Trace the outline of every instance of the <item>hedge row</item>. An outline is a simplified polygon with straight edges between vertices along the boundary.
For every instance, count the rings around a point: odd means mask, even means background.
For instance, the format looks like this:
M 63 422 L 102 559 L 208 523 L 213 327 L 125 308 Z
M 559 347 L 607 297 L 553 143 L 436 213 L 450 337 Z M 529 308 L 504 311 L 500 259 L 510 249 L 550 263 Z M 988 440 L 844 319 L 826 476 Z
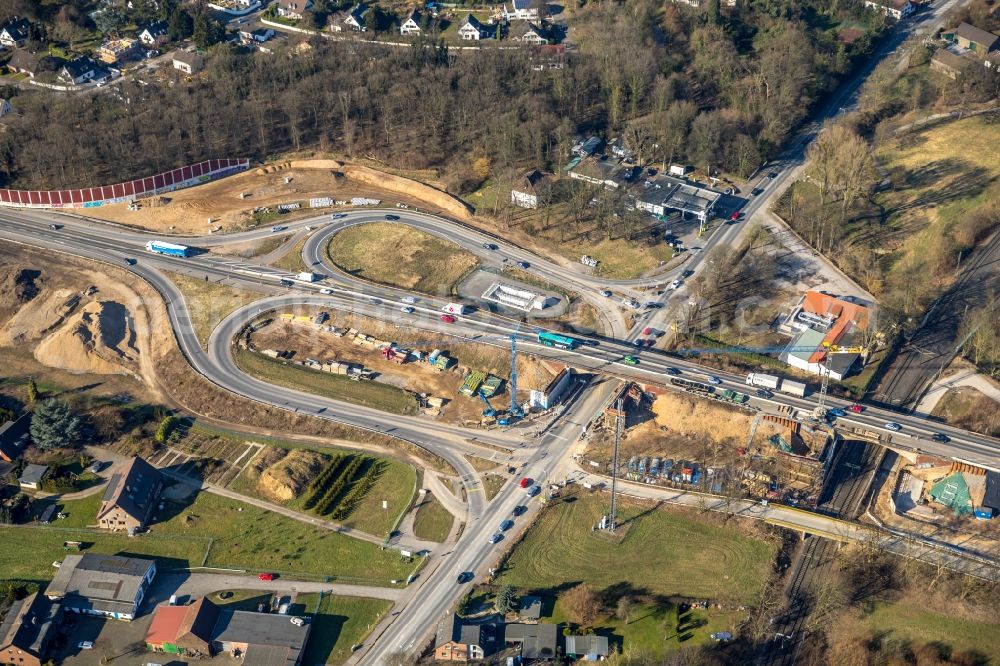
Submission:
M 382 461 L 375 460 L 369 467 L 363 476 L 356 482 L 348 493 L 339 504 L 333 513 L 333 519 L 337 520 L 341 520 L 349 516 L 358 502 L 369 492 L 381 473 L 382 469 Z
M 321 498 L 315 505 L 315 511 L 321 515 L 325 515 L 336 509 L 339 503 L 339 499 L 347 486 L 357 473 L 366 459 L 364 456 L 353 456 L 345 469 L 330 485 L 326 490 Z

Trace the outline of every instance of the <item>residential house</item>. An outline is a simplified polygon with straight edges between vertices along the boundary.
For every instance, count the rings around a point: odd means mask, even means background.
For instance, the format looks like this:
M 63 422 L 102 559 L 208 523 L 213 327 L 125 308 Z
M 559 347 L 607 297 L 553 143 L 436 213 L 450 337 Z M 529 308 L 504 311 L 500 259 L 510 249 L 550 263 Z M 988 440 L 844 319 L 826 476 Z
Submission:
M 16 49 L 12 55 L 6 66 L 11 73 L 18 74 L 26 74 L 29 78 L 33 78 L 38 71 L 41 58 L 39 54 L 29 52 L 23 49 Z
M 79 85 L 93 79 L 97 74 L 97 69 L 96 65 L 92 59 L 86 56 L 82 56 L 68 62 L 59 70 L 58 77 L 60 81 L 68 84 Z
M 547 69 L 563 69 L 565 65 L 565 57 L 566 49 L 565 45 L 561 44 L 552 45 L 547 44 L 532 48 L 532 69 L 539 71 Z
M 298 666 L 305 650 L 311 627 L 308 620 L 283 614 L 271 614 L 221 608 L 204 598 L 188 606 L 158 606 L 145 639 L 148 648 L 155 651 L 192 657 L 206 657 L 224 653 L 240 658 L 243 666 Z
M 863 353 L 846 350 L 856 346 L 861 347 L 869 321 L 869 309 L 864 305 L 853 300 L 842 299 L 827 293 L 809 290 L 778 329 L 782 332 L 792 336 L 790 345 L 793 349 L 782 353 L 779 358 L 790 366 L 819 375 L 828 375 L 833 379 L 840 381 L 846 376 Z M 843 348 L 840 353 L 834 353 L 837 347 Z
M 587 661 L 597 661 L 605 659 L 609 656 L 609 643 L 607 637 L 593 634 L 580 636 L 567 636 L 565 639 L 565 655 L 572 658 Z
M 312 0 L 279 0 L 277 7 L 277 14 L 282 17 L 294 20 L 302 19 L 305 11 L 311 9 L 313 5 Z
M 275 34 L 274 30 L 269 28 L 257 28 L 252 30 L 242 30 L 238 33 L 242 44 L 249 45 L 263 44 L 273 38 Z
M 953 43 L 962 48 L 984 56 L 996 50 L 1000 49 L 1000 36 L 991 33 L 969 24 L 963 22 L 959 26 L 950 36 Z
M 545 195 L 545 190 L 551 187 L 551 176 L 537 169 L 533 169 L 523 175 L 519 181 L 511 190 L 511 203 L 520 207 L 532 209 L 539 206 L 539 194 Z
M 939 73 L 952 79 L 957 79 L 966 67 L 973 63 L 971 60 L 962 56 L 952 52 L 944 48 L 937 50 L 931 59 L 929 66 L 931 70 Z
M 129 38 L 124 38 L 107 41 L 98 50 L 98 58 L 103 62 L 112 65 L 120 63 L 126 60 L 136 53 L 138 46 L 138 40 Z
M 343 19 L 343 23 L 348 29 L 359 32 L 364 32 L 367 30 L 366 21 L 366 16 L 372 10 L 364 3 L 357 3 L 348 13 Z
M 505 20 L 509 21 L 518 20 L 537 21 L 540 17 L 538 5 L 539 0 L 513 0 L 504 4 L 501 11 Z
M 514 40 L 527 44 L 538 45 L 547 44 L 549 40 L 546 32 L 531 22 L 527 22 L 521 30 L 515 35 Z
M 0 45 L 10 48 L 20 47 L 26 43 L 30 36 L 30 24 L 28 20 L 24 18 L 14 18 L 0 29 Z
M 57 632 L 57 619 L 61 605 L 52 602 L 39 593 L 34 593 L 23 599 L 12 604 L 0 626 L 0 663 L 21 666 L 38 666 L 49 661 L 47 654 L 49 642 Z
M 45 478 L 48 474 L 49 470 L 48 466 L 36 464 L 28 464 L 23 470 L 20 477 L 18 478 L 18 482 L 21 488 L 38 490 Z
M 100 528 L 115 531 L 127 531 L 130 535 L 144 530 L 152 515 L 162 486 L 161 472 L 139 457 L 133 457 L 124 470 L 113 475 L 104 494 L 96 519 Z
M 616 189 L 621 185 L 614 177 L 614 173 L 618 168 L 617 162 L 603 158 L 582 159 L 568 171 L 569 178 L 582 181 L 609 189 Z
M 0 460 L 11 463 L 17 459 L 29 439 L 29 430 L 31 419 L 31 413 L 27 412 L 17 419 L 4 423 L 0 428 Z M 10 103 L 3 99 L 5 108 L 9 111 Z
M 120 556 L 93 554 L 67 555 L 44 593 L 50 600 L 60 600 L 64 611 L 130 621 L 135 618 L 142 601 L 156 573 L 156 564 L 154 560 Z
M 901 20 L 911 14 L 915 9 L 914 5 L 908 0 L 865 0 L 864 5 L 893 18 L 897 20 Z
M 595 136 L 591 136 L 573 146 L 571 150 L 572 154 L 582 157 L 594 156 L 599 150 L 603 143 L 600 137 Z
M 159 45 L 167 40 L 168 26 L 167 21 L 158 21 L 151 24 L 145 28 L 139 33 L 138 38 L 141 43 L 150 47 Z
M 172 65 L 174 69 L 181 71 L 189 75 L 198 72 L 203 68 L 204 64 L 203 58 L 199 54 L 177 50 L 172 55 Z
M 496 625 L 487 623 L 465 623 L 458 615 L 453 614 L 446 618 L 438 625 L 433 658 L 437 661 L 455 661 L 464 662 L 484 659 L 496 652 Z
M 504 626 L 504 639 L 506 646 L 519 648 L 521 659 L 525 661 L 551 661 L 556 657 L 558 625 L 545 623 L 535 624 L 512 623 Z
M 473 14 L 469 13 L 458 29 L 458 35 L 460 39 L 467 41 L 477 41 L 489 37 L 492 32 L 490 28 L 482 24 Z
M 413 8 L 410 13 L 400 26 L 400 34 L 403 36 L 418 36 L 423 32 L 420 24 L 423 17 L 420 8 Z

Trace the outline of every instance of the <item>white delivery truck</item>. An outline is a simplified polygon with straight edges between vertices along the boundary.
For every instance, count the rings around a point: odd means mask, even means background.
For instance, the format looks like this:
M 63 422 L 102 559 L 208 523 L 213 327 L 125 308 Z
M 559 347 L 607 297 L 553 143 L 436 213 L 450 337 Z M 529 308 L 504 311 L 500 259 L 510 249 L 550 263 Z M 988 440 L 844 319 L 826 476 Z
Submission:
M 746 385 L 755 386 L 773 390 L 777 390 L 781 382 L 780 378 L 776 376 L 758 373 L 749 373 L 746 378 Z
M 456 315 L 461 315 L 465 314 L 469 311 L 469 307 L 459 303 L 448 303 L 442 308 L 442 312 L 449 314 Z

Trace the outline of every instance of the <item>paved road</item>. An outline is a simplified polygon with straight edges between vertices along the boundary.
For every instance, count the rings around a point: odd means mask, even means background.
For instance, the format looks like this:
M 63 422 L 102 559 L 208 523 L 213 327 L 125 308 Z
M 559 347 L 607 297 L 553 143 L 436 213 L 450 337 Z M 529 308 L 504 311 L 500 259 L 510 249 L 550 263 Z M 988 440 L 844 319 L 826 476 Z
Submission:
M 219 573 L 161 573 L 156 576 L 150 594 L 146 601 L 148 608 L 168 600 L 171 595 L 199 597 L 223 590 L 257 590 L 279 594 L 321 592 L 347 596 L 364 597 L 382 599 L 395 602 L 407 596 L 406 589 L 369 586 L 297 581 L 279 577 L 272 581 L 261 581 L 255 576 L 241 575 L 237 573 L 217 572 Z
M 974 388 L 996 402 L 1000 402 L 1000 388 L 993 382 L 985 376 L 970 370 L 962 370 L 938 379 L 926 392 L 914 412 L 919 415 L 929 415 L 949 389 L 963 387 Z

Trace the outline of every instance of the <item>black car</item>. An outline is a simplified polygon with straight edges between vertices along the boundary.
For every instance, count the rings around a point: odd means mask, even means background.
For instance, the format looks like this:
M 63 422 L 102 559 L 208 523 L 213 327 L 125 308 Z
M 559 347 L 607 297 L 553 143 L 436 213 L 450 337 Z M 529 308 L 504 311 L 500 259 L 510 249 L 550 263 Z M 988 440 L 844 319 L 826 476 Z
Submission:
M 768 399 L 773 397 L 773 393 L 765 389 L 759 389 L 754 392 L 758 397 Z
M 385 216 L 385 220 L 392 221 L 396 221 L 400 219 L 397 215 L 388 214 L 386 215 Z
M 494 251 L 498 249 L 498 246 L 492 243 L 483 243 L 482 245 L 483 249 Z
M 946 443 L 950 441 L 950 438 L 946 435 L 942 433 L 935 433 L 931 438 L 933 441 L 941 443 Z
M 473 579 L 475 575 L 471 572 L 465 571 L 458 574 L 457 583 L 462 584 Z
M 526 512 L 527 507 L 523 505 L 516 505 L 512 511 L 512 515 L 519 516 Z
M 519 269 L 525 270 L 529 268 L 530 266 L 528 262 L 520 261 L 516 264 Z
M 665 371 L 667 375 L 679 375 L 682 373 L 676 368 L 672 367 L 668 367 Z

